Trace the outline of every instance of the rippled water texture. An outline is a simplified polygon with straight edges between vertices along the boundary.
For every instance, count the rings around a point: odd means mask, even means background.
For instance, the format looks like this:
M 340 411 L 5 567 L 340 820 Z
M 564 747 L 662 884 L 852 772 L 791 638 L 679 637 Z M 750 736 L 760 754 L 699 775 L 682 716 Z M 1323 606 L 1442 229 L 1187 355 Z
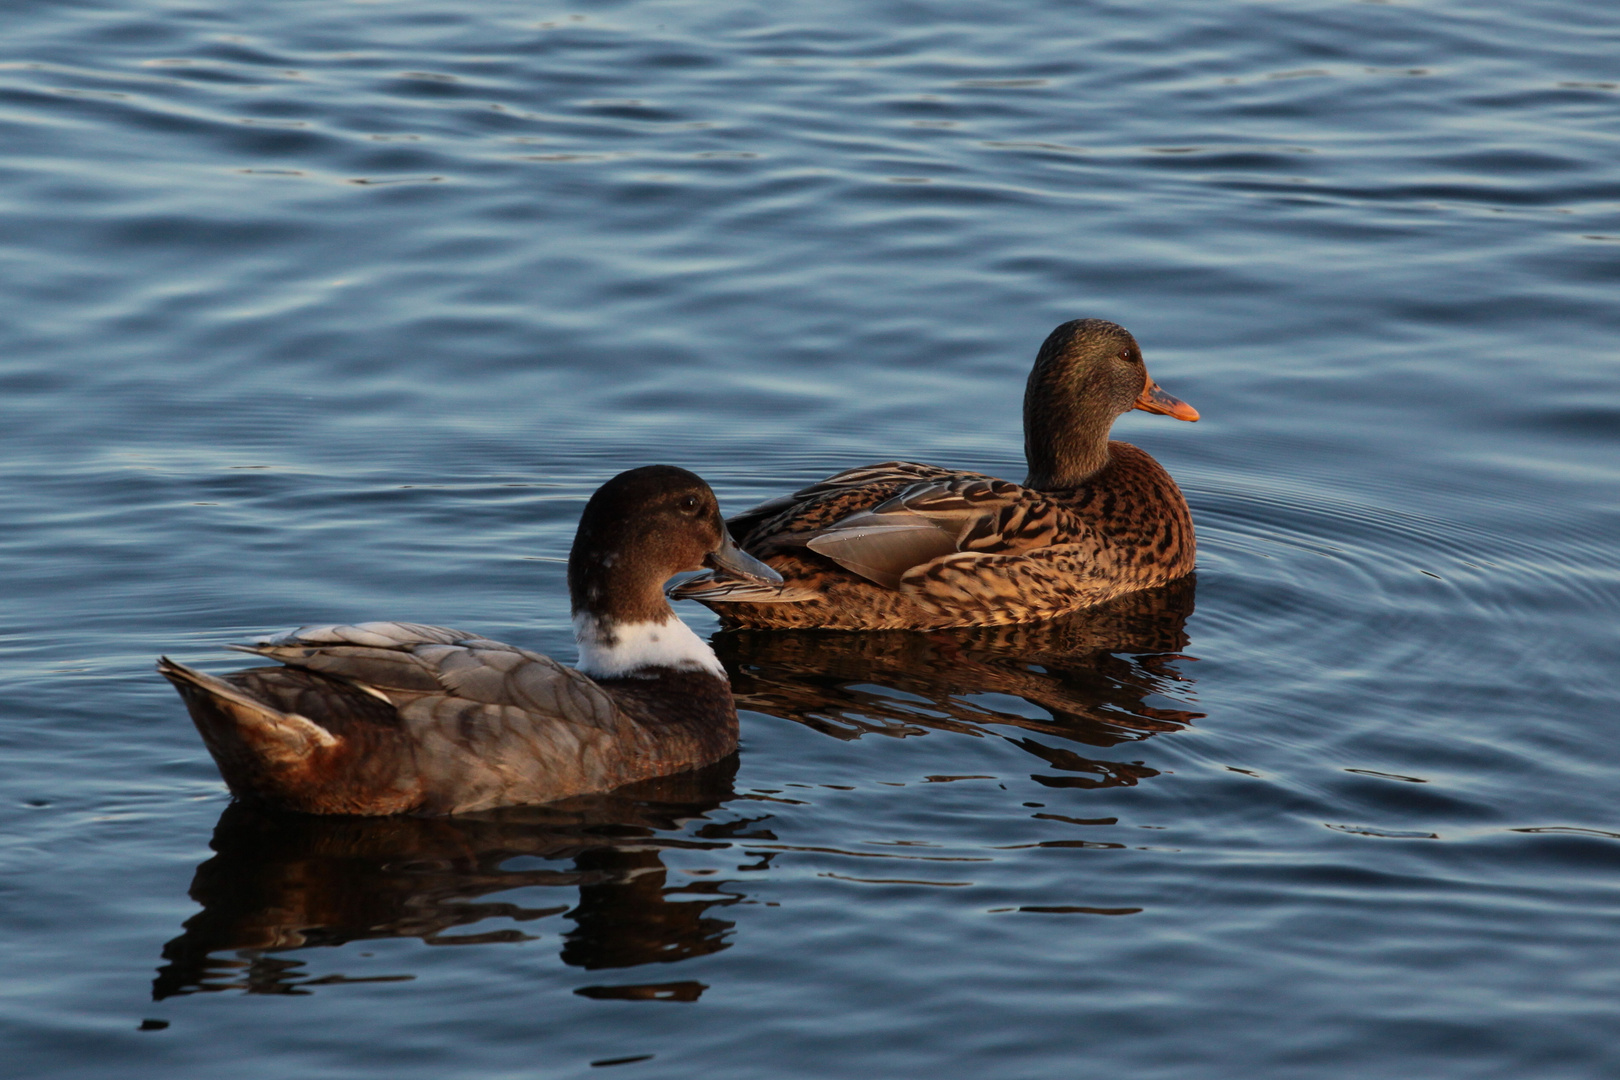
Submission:
M 0 741 L 0 1023 L 10 1065 L 33 1077 L 577 1077 L 611 1066 L 637 1077 L 1581 1077 L 1620 1075 L 1620 812 L 1616 812 L 1620 341 L 1620 12 L 1594 3 L 855 3 L 195 2 L 68 2 L 0 13 Z M 450 821 L 290 821 L 233 808 L 179 701 L 150 667 L 159 652 L 227 671 L 222 643 L 304 622 L 396 617 L 463 627 L 572 658 L 561 562 L 585 495 L 619 468 L 665 460 L 709 477 L 729 510 L 852 465 L 903 457 L 1022 477 L 1019 394 L 1036 345 L 1054 324 L 1089 315 L 1131 327 L 1160 383 L 1204 413 L 1197 426 L 1134 413 L 1118 426 L 1183 482 L 1201 534 L 1197 582 L 1051 626 L 928 635 L 733 634 L 715 640 L 745 707 L 741 755 L 711 770 L 597 798 Z

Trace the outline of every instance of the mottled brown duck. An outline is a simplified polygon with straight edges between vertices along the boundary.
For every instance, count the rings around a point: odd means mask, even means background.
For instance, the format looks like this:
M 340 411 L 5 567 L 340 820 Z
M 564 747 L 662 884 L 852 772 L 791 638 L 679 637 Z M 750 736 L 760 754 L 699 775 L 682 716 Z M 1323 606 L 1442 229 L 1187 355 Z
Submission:
M 699 600 L 716 611 L 726 625 L 755 628 L 922 629 L 1013 624 L 1044 620 L 1181 578 L 1194 569 L 1195 538 L 1187 503 L 1170 475 L 1145 451 L 1108 437 L 1115 418 L 1134 408 L 1193 422 L 1198 412 L 1160 389 L 1146 371 L 1138 344 L 1126 329 L 1102 319 L 1063 323 L 1044 340 L 1027 383 L 1023 409 L 1028 476 L 1021 485 L 975 473 L 907 462 L 891 462 L 847 471 L 729 519 L 730 530 L 742 548 L 773 567 L 786 581 L 780 588 L 729 578 L 722 570 L 700 575 L 671 590 L 673 596 Z
M 781 584 L 775 572 L 734 547 L 711 490 L 699 477 L 677 467 L 650 466 L 621 473 L 593 494 L 583 513 L 569 558 L 568 581 L 580 661 L 573 669 L 537 653 L 457 630 L 395 621 L 305 627 L 240 649 L 284 664 L 214 677 L 163 657 L 157 668 L 176 686 L 229 788 L 238 799 L 279 809 L 328 814 L 449 814 L 597 792 L 718 761 L 737 747 L 737 716 L 725 672 L 708 645 L 674 615 L 662 588 L 673 574 L 708 567 L 767 588 Z

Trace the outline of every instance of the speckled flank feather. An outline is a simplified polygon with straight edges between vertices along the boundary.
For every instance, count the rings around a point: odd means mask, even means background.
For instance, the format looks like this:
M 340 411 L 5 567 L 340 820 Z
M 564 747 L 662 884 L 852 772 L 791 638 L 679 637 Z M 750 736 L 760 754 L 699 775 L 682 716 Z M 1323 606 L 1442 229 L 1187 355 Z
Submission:
M 670 575 L 709 563 L 772 584 L 775 575 L 733 549 L 708 486 L 685 470 L 651 467 L 622 474 L 601 489 L 586 508 L 570 569 L 575 603 L 582 655 L 596 666 L 596 679 L 537 653 L 452 629 L 401 622 L 311 626 L 239 649 L 286 664 L 215 677 L 162 658 L 158 670 L 177 687 L 232 793 L 243 799 L 289 810 L 334 814 L 448 814 L 596 792 L 717 761 L 736 749 L 737 719 L 725 673 L 707 645 L 674 617 L 659 588 Z M 618 610 L 646 618 L 621 624 Z
M 672 595 L 706 602 L 730 625 L 759 628 L 912 629 L 1002 625 L 1048 619 L 1184 576 L 1193 570 L 1196 544 L 1190 514 L 1175 482 L 1149 455 L 1134 446 L 1106 439 L 1113 417 L 1135 406 L 1192 419 L 1197 413 L 1159 391 L 1142 366 L 1133 338 L 1114 324 L 1088 320 L 1059 327 L 1042 347 L 1025 404 L 1031 480 L 1021 485 L 979 474 L 907 462 L 893 462 L 853 469 L 738 515 L 728 523 L 742 548 L 771 564 L 786 580 L 779 590 L 762 589 L 713 574 L 686 581 Z

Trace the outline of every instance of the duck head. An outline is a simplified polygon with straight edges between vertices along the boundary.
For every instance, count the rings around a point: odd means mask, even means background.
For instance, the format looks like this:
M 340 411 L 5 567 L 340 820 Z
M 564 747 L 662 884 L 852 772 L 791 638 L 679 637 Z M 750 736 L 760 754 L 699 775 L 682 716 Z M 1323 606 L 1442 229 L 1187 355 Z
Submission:
M 665 596 L 662 585 L 675 573 L 710 568 L 758 584 L 781 585 L 781 578 L 773 569 L 737 548 L 724 524 L 714 492 L 700 477 L 676 466 L 652 465 L 620 473 L 597 490 L 586 505 L 569 555 L 568 577 L 572 614 L 581 651 L 580 670 L 599 676 L 625 675 L 647 667 L 701 667 L 724 675 L 708 646 L 678 621 Z
M 1028 381 L 1024 404 L 1026 458 L 1030 467 L 1026 486 L 1049 490 L 1076 487 L 1108 462 L 1108 436 L 1115 418 L 1136 408 L 1193 422 L 1200 418 L 1197 410 L 1162 390 L 1147 371 L 1135 337 L 1119 325 L 1099 318 L 1066 322 L 1053 330 L 1041 346 Z

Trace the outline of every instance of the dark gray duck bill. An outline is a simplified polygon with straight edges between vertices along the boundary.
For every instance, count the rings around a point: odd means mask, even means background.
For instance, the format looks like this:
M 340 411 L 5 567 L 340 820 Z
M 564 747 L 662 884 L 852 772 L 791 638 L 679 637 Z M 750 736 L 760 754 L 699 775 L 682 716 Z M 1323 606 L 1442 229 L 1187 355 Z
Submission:
M 727 532 L 720 547 L 709 554 L 706 561 L 710 566 L 731 576 L 765 585 L 780 586 L 783 582 L 782 577 L 771 567 L 738 548 Z

